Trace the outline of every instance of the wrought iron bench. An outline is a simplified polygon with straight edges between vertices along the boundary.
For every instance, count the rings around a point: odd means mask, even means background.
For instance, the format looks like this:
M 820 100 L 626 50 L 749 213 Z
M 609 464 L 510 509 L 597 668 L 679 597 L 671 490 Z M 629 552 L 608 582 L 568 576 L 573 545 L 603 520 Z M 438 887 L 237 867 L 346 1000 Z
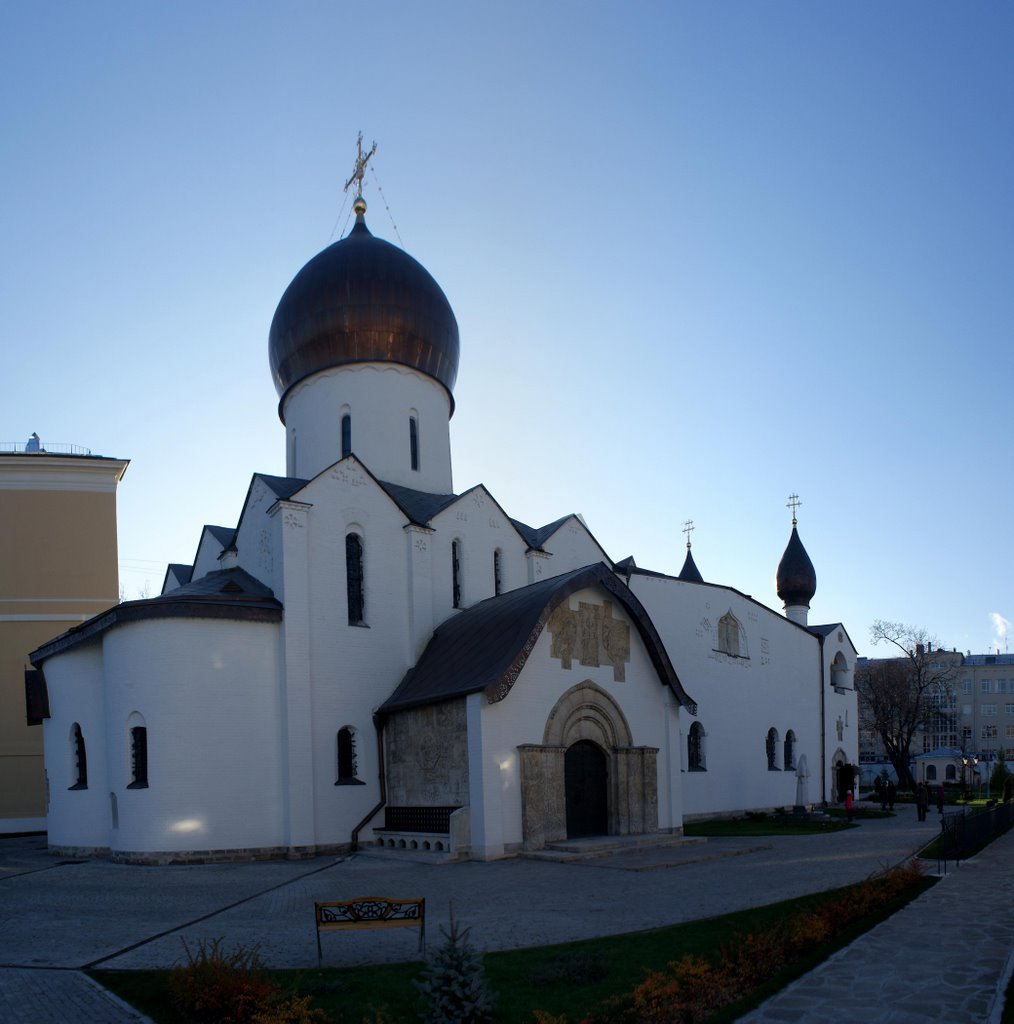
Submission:
M 425 899 L 399 899 L 370 896 L 335 902 L 314 902 L 318 953 L 318 966 L 322 965 L 321 933 L 333 931 L 382 929 L 400 927 L 419 927 L 419 951 L 425 954 Z

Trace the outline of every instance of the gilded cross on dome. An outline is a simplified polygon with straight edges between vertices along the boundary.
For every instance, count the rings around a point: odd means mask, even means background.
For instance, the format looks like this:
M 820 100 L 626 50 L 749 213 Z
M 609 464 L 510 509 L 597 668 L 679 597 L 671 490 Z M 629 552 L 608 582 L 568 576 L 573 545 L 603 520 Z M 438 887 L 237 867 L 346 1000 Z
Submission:
M 362 185 L 366 166 L 370 159 L 376 152 L 377 146 L 375 140 L 369 150 L 364 156 L 363 149 L 363 138 L 361 130 L 357 137 L 357 156 L 352 174 L 345 184 L 344 191 L 348 192 L 354 181 L 356 185 L 356 192 L 354 208 L 357 214 L 365 213 L 365 203 L 362 198 Z M 362 204 L 362 209 L 358 208 Z
M 802 504 L 797 494 L 793 493 L 789 497 L 786 507 L 790 507 L 792 510 L 792 525 L 797 526 L 796 510 Z
M 692 520 L 686 520 L 683 525 L 682 531 L 686 536 L 686 546 L 688 550 L 691 548 L 691 533 L 696 529 Z

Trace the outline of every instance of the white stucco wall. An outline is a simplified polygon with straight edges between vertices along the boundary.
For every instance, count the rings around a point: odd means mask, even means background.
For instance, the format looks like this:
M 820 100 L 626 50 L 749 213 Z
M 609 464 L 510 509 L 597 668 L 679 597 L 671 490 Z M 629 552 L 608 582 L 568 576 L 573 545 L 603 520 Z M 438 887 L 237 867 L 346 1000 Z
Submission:
M 544 543 L 544 549 L 552 555 L 544 575 L 561 575 L 581 567 L 602 561 L 611 566 L 610 558 L 601 548 L 582 521 L 575 515 L 563 523 Z
M 113 851 L 187 851 L 281 846 L 283 805 L 281 787 L 284 771 L 279 721 L 278 664 L 278 624 L 194 619 L 156 619 L 121 625 L 104 635 L 106 750 L 109 790 L 117 795 L 120 827 L 112 830 L 109 845 Z M 130 789 L 129 719 L 135 712 L 143 718 L 148 740 L 148 788 Z
M 106 725 L 102 693 L 103 673 L 101 640 L 95 640 L 46 661 L 45 672 L 51 716 L 43 722 L 45 758 L 49 797 L 47 817 L 48 842 L 52 845 L 96 850 L 108 848 L 110 841 L 109 785 L 107 780 Z M 75 722 L 80 725 L 86 748 L 88 789 L 70 790 L 76 779 L 71 732 Z
M 364 462 L 379 479 L 435 494 L 453 492 L 449 432 L 450 400 L 444 388 L 433 379 L 412 369 L 393 364 L 354 364 L 321 371 L 294 386 L 285 399 L 284 418 L 287 437 L 287 475 L 310 479 L 341 458 L 341 418 L 346 410 L 351 416 L 351 451 Z M 414 415 L 418 422 L 419 468 L 413 472 L 410 462 L 409 419 Z
M 460 561 L 461 608 L 466 608 L 494 596 L 493 551 L 501 550 L 501 590 L 505 592 L 527 585 L 526 544 L 507 517 L 484 487 L 478 486 L 465 493 L 454 503 L 441 511 L 433 520 L 431 585 L 432 589 L 433 627 L 455 612 L 453 605 L 452 544 L 456 539 L 460 545 Z
M 796 777 L 794 771 L 769 771 L 766 753 L 767 730 L 775 727 L 779 742 L 776 763 L 782 768 L 783 743 L 788 729 L 796 733 L 795 757 L 805 754 L 812 773 L 820 763 L 820 659 L 817 639 L 776 612 L 728 588 L 634 575 L 630 585 L 655 623 L 683 685 L 699 706 L 697 718 L 705 730 L 705 772 L 683 771 L 683 812 L 686 817 L 739 811 L 753 808 L 792 807 L 796 796 Z M 742 625 L 748 657 L 733 657 L 717 652 L 717 621 L 730 610 Z M 680 754 L 683 768 L 687 768 L 687 732 L 694 719 L 684 715 Z M 817 779 L 811 779 L 811 800 L 814 790 Z
M 504 700 L 490 705 L 482 692 L 468 697 L 469 746 L 472 768 L 470 772 L 473 855 L 490 858 L 503 855 L 523 842 L 518 744 L 542 744 L 548 716 L 562 695 L 581 682 L 590 681 L 608 693 L 622 710 L 633 737 L 633 746 L 657 747 L 658 825 L 661 830 L 682 825 L 678 774 L 671 776 L 666 768 L 678 762 L 679 718 L 673 693 L 662 684 L 650 661 L 634 625 L 612 598 L 596 588 L 577 592 L 569 597 L 569 607 L 576 610 L 581 602 L 612 605 L 612 616 L 629 624 L 631 655 L 622 681 L 615 681 L 612 666 L 585 666 L 574 660 L 570 669 L 564 669 L 560 660 L 551 657 L 551 634 L 544 629 L 513 688 Z M 474 766 L 482 764 L 481 776 Z
M 833 775 L 835 756 L 843 753 L 847 764 L 858 765 L 859 738 L 857 697 L 854 687 L 854 674 L 857 654 L 843 626 L 838 627 L 825 636 L 823 647 L 825 708 L 825 729 L 824 768 L 826 800 L 832 801 L 836 798 Z M 842 673 L 834 672 L 836 657 L 840 654 L 845 667 Z M 810 769 L 816 776 L 816 765 Z

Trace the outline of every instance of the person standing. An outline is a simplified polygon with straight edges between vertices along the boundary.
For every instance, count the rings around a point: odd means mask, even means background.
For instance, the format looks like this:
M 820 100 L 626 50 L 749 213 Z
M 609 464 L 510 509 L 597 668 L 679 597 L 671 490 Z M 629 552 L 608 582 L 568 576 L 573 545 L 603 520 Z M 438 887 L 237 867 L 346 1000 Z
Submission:
M 888 807 L 887 809 L 893 812 L 897 791 L 897 786 L 893 780 L 888 780 L 886 787 L 886 794 Z
M 922 822 L 926 821 L 929 797 L 927 786 L 923 780 L 918 785 L 916 789 L 916 801 L 918 817 L 918 821 Z
M 937 789 L 937 801 L 938 813 L 942 815 L 944 811 L 945 793 L 943 783 L 939 782 Z
M 854 814 L 854 799 L 853 792 L 850 788 L 846 793 L 845 806 L 848 822 L 852 822 Z

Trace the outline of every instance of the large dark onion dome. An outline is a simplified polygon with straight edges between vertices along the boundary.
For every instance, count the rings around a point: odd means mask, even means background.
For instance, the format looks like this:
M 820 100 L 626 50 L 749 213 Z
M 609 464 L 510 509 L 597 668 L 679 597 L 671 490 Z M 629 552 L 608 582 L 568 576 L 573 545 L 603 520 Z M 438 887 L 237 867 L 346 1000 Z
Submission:
M 272 373 L 281 400 L 296 383 L 323 369 L 361 362 L 389 362 L 408 366 L 433 378 L 447 390 L 453 412 L 453 393 L 459 362 L 459 335 L 456 319 L 444 292 L 423 266 L 397 246 L 374 237 L 364 223 L 365 202 L 356 201 L 356 223 L 348 236 L 320 252 L 299 271 L 280 299 L 269 333 L 269 354 Z
M 808 607 L 816 591 L 816 574 L 812 563 L 801 541 L 794 521 L 790 538 L 777 569 L 776 578 L 777 594 L 786 606 L 803 606 Z

